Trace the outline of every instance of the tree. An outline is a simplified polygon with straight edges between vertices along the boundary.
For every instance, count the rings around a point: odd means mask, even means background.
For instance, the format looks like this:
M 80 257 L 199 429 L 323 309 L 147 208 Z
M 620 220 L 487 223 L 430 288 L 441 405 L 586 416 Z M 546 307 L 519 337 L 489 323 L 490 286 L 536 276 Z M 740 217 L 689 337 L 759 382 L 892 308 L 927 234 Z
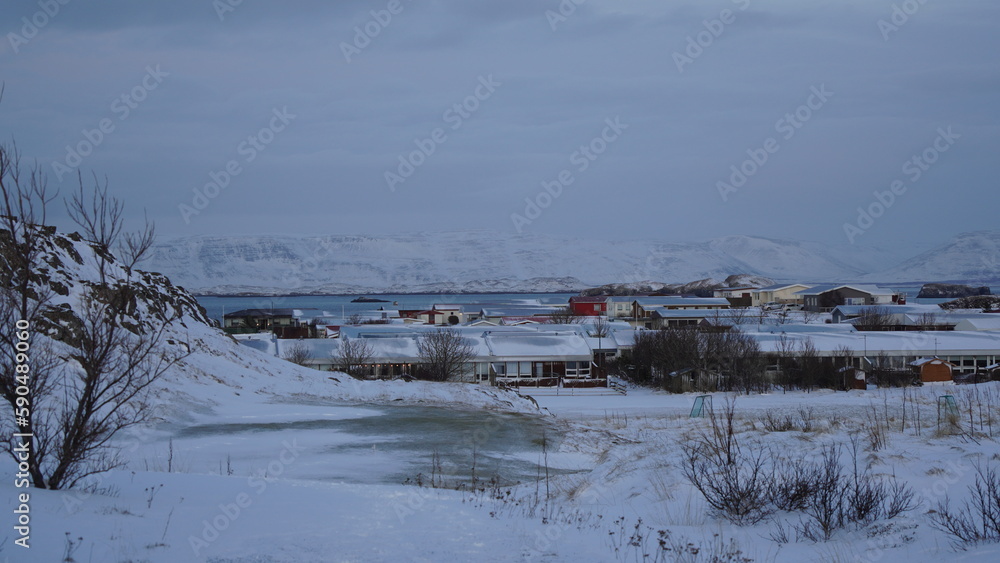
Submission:
M 872 306 L 862 308 L 859 315 L 852 323 L 858 331 L 867 331 L 886 330 L 891 326 L 893 318 L 892 313 L 887 307 L 881 306 Z
M 936 330 L 938 323 L 938 315 L 933 312 L 926 312 L 919 315 L 917 323 L 920 326 L 921 330 Z
M 575 324 L 579 322 L 579 317 L 568 307 L 564 307 L 556 310 L 549 315 L 549 322 L 552 324 Z
M 287 347 L 282 356 L 286 360 L 300 366 L 305 366 L 312 357 L 312 353 L 310 347 L 304 342 L 298 341 Z
M 597 338 L 606 338 L 610 336 L 610 323 L 606 316 L 599 316 L 595 318 L 590 331 L 590 336 Z
M 816 383 L 820 362 L 819 353 L 811 338 L 807 338 L 800 342 L 799 351 L 796 358 L 797 368 L 797 380 L 800 387 L 810 391 Z
M 768 390 L 769 385 L 764 376 L 765 362 L 758 343 L 754 337 L 739 330 L 731 330 L 721 334 L 720 361 L 723 372 L 728 375 L 726 387 L 731 390 L 737 390 L 746 394 L 754 392 L 763 393 Z
M 443 329 L 432 332 L 426 333 L 418 338 L 418 355 L 420 359 L 422 369 L 417 372 L 419 377 L 433 381 L 460 380 L 468 371 L 468 365 L 476 356 L 475 348 L 458 333 L 450 329 Z
M 802 314 L 803 324 L 810 324 L 816 321 L 820 316 L 819 312 L 807 309 L 803 309 Z
M 345 336 L 340 339 L 338 350 L 334 354 L 334 358 L 337 362 L 337 369 L 357 379 L 364 379 L 366 367 L 370 363 L 374 353 L 372 346 L 362 338 L 350 339 Z
M 782 386 L 783 393 L 793 386 L 797 380 L 796 373 L 796 362 L 795 341 L 789 337 L 786 333 L 782 332 L 777 341 L 774 354 L 778 373 L 778 383 Z
M 659 330 L 645 330 L 637 332 L 632 351 L 632 362 L 637 368 L 631 376 L 634 383 L 645 384 L 659 382 L 665 389 L 670 386 L 670 373 L 690 368 L 698 368 L 701 364 L 700 346 L 699 342 L 700 334 L 694 328 L 684 327 L 673 327 Z
M 0 345 L 0 389 L 16 417 L 3 417 L 0 426 L 8 454 L 25 464 L 34 487 L 56 489 L 71 487 L 85 477 L 124 465 L 111 441 L 124 429 L 146 422 L 153 415 L 148 400 L 153 385 L 167 369 L 189 353 L 187 345 L 167 337 L 173 322 L 183 314 L 183 307 L 170 298 L 152 299 L 146 293 L 156 276 L 131 271 L 153 242 L 153 227 L 149 224 L 136 235 L 123 235 L 122 203 L 107 194 L 106 186 L 96 185 L 88 197 L 80 178 L 80 191 L 66 204 L 71 217 L 81 229 L 81 234 L 61 237 L 45 224 L 46 208 L 56 197 L 47 190 L 44 172 L 38 164 L 22 173 L 18 151 L 12 144 L 0 146 L 0 239 L 4 282 L 0 300 Z M 76 282 L 82 294 L 69 305 L 54 303 L 53 294 L 70 295 L 69 280 L 55 282 L 58 268 L 47 262 L 61 253 L 82 264 L 89 257 L 96 263 L 97 280 Z M 30 371 L 21 378 L 14 375 L 28 357 L 13 353 L 30 349 Z M 92 254 L 80 257 L 70 240 L 88 242 Z M 125 250 L 125 263 L 117 263 L 111 249 Z M 26 462 L 20 455 L 27 449 Z
M 28 472 L 35 486 L 43 486 L 47 479 L 38 461 L 49 458 L 49 441 L 36 439 L 39 430 L 53 425 L 49 415 L 35 407 L 49 397 L 58 363 L 49 341 L 39 331 L 37 325 L 54 294 L 51 286 L 37 284 L 36 267 L 43 255 L 49 229 L 45 229 L 47 206 L 57 197 L 47 187 L 43 170 L 38 163 L 25 171 L 20 164 L 20 154 L 16 146 L 12 143 L 0 145 L 0 238 L 2 265 L 0 293 L 0 392 L 14 412 L 16 427 L 9 426 L 10 416 L 4 415 L 0 424 L 5 450 L 17 461 L 22 444 L 27 444 Z M 13 433 L 22 433 L 31 436 L 24 440 L 14 440 Z M 21 365 L 28 365 L 27 371 Z

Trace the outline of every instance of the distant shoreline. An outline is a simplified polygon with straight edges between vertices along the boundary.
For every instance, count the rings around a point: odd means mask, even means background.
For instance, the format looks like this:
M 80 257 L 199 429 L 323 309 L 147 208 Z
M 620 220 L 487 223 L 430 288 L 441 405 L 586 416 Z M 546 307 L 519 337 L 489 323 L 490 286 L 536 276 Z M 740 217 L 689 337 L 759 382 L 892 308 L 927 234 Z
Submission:
M 375 297 L 398 296 L 414 296 L 469 295 L 522 295 L 555 294 L 577 295 L 580 291 L 468 291 L 448 292 L 441 291 L 437 292 L 408 292 L 386 293 L 362 293 L 332 294 L 304 293 L 270 294 L 247 293 L 229 294 L 211 294 L 191 293 L 197 298 L 205 297 L 220 298 L 242 298 L 265 297 L 270 298 L 293 297 L 357 297 L 362 295 Z

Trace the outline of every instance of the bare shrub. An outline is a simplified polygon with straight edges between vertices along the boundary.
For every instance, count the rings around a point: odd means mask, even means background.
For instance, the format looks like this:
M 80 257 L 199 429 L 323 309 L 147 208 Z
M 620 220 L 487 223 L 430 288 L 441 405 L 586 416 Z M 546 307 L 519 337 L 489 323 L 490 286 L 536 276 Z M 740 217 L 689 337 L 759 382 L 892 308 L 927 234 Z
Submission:
M 828 541 L 836 530 L 843 526 L 845 519 L 846 484 L 839 458 L 841 449 L 834 444 L 823 448 L 822 457 L 816 468 L 815 477 L 815 490 L 805 504 L 805 517 L 795 528 L 800 536 L 812 541 Z
M 792 416 L 788 414 L 780 415 L 769 409 L 759 420 L 762 424 L 765 431 L 770 432 L 787 432 L 795 429 L 795 425 Z
M 884 449 L 888 444 L 888 421 L 881 419 L 874 404 L 873 404 L 868 412 L 869 416 L 868 423 L 865 429 L 868 445 L 868 449 L 874 452 Z
M 792 527 L 798 538 L 817 542 L 830 540 L 837 531 L 850 525 L 864 526 L 881 519 L 893 518 L 916 507 L 913 489 L 894 477 L 875 476 L 859 459 L 864 435 L 852 434 L 850 446 L 851 465 L 846 467 L 841 460 L 843 448 L 837 444 L 824 445 L 818 461 L 781 457 L 774 449 L 742 446 L 735 428 L 735 402 L 729 400 L 718 417 L 712 412 L 709 427 L 682 446 L 684 456 L 680 465 L 683 475 L 701 494 L 716 514 L 736 524 L 753 524 L 761 521 L 777 510 L 802 513 L 802 518 Z M 761 422 L 776 428 L 794 427 L 794 418 L 764 417 Z M 804 426 L 811 427 L 812 413 L 807 409 L 799 413 Z M 1000 525 L 1000 494 L 991 513 Z M 1000 491 L 1000 483 L 993 474 L 994 492 Z M 990 488 L 984 484 L 980 498 L 986 498 Z M 777 535 L 787 541 L 787 532 L 783 530 Z M 985 506 L 987 502 L 980 500 L 976 506 Z
M 777 509 L 790 512 L 804 510 L 816 491 L 819 476 L 816 465 L 805 461 L 804 459 L 787 460 L 777 467 L 770 485 L 770 494 L 772 501 Z
M 721 419 L 712 411 L 710 418 L 711 430 L 704 433 L 696 440 L 682 445 L 684 456 L 682 467 L 683 474 L 704 497 L 709 506 L 731 522 L 739 524 L 753 524 L 765 518 L 772 512 L 768 487 L 770 480 L 766 453 L 762 448 L 753 453 L 745 453 L 740 446 L 734 426 L 735 412 L 735 401 L 729 400 L 724 406 Z
M 911 487 L 892 478 L 888 481 L 874 476 L 868 468 L 861 469 L 859 462 L 860 442 L 856 435 L 851 437 L 852 472 L 847 473 L 840 460 L 841 448 L 836 445 L 824 446 L 820 462 L 812 469 L 815 487 L 815 491 L 805 504 L 805 517 L 795 528 L 800 537 L 813 541 L 828 541 L 836 531 L 849 525 L 865 525 L 884 518 L 893 518 L 915 507 L 914 493 Z
M 307 362 L 311 359 L 312 354 L 309 346 L 303 342 L 299 341 L 286 348 L 282 356 L 285 360 L 300 366 L 305 366 Z
M 338 351 L 332 356 L 337 363 L 337 369 L 357 379 L 364 379 L 368 364 L 370 364 L 374 354 L 374 350 L 372 346 L 362 338 L 351 339 L 344 336 L 339 343 Z
M 799 416 L 801 424 L 800 428 L 802 432 L 811 432 L 815 430 L 814 422 L 815 418 L 814 409 L 811 407 L 799 408 Z
M 995 467 L 988 467 L 977 466 L 975 482 L 969 489 L 971 498 L 965 501 L 960 508 L 952 510 L 947 496 L 930 515 L 932 526 L 952 536 L 959 546 L 970 545 L 989 542 L 1000 542 L 1000 478 Z

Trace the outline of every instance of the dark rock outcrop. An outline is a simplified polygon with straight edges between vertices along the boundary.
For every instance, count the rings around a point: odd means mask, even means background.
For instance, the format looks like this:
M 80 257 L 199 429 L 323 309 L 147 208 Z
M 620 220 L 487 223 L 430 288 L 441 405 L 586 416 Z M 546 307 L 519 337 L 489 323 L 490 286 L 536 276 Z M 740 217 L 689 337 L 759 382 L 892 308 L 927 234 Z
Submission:
M 990 288 L 985 286 L 976 288 L 971 286 L 954 284 L 933 283 L 923 285 L 917 297 L 920 298 L 957 298 L 977 296 L 991 295 Z

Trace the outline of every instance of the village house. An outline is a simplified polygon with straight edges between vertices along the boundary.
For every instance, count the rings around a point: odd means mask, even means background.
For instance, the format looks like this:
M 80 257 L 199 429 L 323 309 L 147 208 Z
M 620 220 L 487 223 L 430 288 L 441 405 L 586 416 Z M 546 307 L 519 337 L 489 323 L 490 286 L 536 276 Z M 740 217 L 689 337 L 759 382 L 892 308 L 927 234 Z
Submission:
M 720 288 L 713 291 L 714 298 L 722 298 L 727 299 L 732 307 L 748 307 L 752 305 L 752 291 L 756 289 L 754 286 L 742 286 L 736 287 Z
M 900 371 L 911 369 L 911 363 L 922 358 L 938 358 L 951 364 L 955 373 L 976 373 L 1000 361 L 1000 332 L 985 331 L 981 332 L 915 332 L 911 331 L 873 332 L 857 332 L 845 324 L 817 325 L 807 331 L 797 331 L 790 327 L 775 327 L 771 332 L 749 332 L 758 342 L 764 353 L 777 354 L 790 350 L 800 350 L 808 342 L 816 351 L 818 357 L 841 357 L 845 350 L 850 354 L 851 365 L 863 369 L 868 369 L 874 366 Z
M 475 358 L 469 363 L 464 380 L 471 382 L 537 387 L 554 385 L 584 387 L 606 385 L 605 364 L 632 345 L 633 331 L 624 323 L 610 323 L 600 332 L 590 324 L 516 326 L 458 326 L 453 328 L 474 351 Z M 339 370 L 340 346 L 355 339 L 363 339 L 372 352 L 371 359 L 361 367 L 368 378 L 391 378 L 412 375 L 422 362 L 418 344 L 421 335 L 440 328 L 428 326 L 384 325 L 342 326 L 338 339 L 280 339 L 272 335 L 244 335 L 240 338 L 244 345 L 281 357 L 294 347 L 304 347 L 308 352 L 307 366 L 324 371 Z
M 635 296 L 611 296 L 606 299 L 606 313 L 609 318 L 616 319 L 629 318 L 633 316 Z
M 223 319 L 223 329 L 230 334 L 265 332 L 273 332 L 283 338 L 312 338 L 316 337 L 315 327 L 309 322 L 318 314 L 318 310 L 307 308 L 296 309 L 286 308 L 270 308 L 266 309 L 246 309 L 224 314 Z
M 569 298 L 569 307 L 573 314 L 577 316 L 603 316 L 608 314 L 608 296 L 574 296 Z
M 798 295 L 799 292 L 809 289 L 814 286 L 797 283 L 795 284 L 778 284 L 762 288 L 751 290 L 751 306 L 758 307 L 768 304 L 795 305 L 802 305 L 803 301 L 802 296 Z
M 889 305 L 894 303 L 898 296 L 889 290 L 885 290 L 872 285 L 830 285 L 820 285 L 796 292 L 796 296 L 802 297 L 803 307 L 806 311 L 815 312 L 830 312 L 839 305 Z
M 664 311 L 692 311 L 705 310 L 712 311 L 730 308 L 729 300 L 722 298 L 704 298 L 690 297 L 664 296 L 662 297 L 639 297 L 633 298 L 633 311 L 632 316 L 634 324 L 648 328 L 653 328 L 657 323 L 653 320 L 654 313 Z

